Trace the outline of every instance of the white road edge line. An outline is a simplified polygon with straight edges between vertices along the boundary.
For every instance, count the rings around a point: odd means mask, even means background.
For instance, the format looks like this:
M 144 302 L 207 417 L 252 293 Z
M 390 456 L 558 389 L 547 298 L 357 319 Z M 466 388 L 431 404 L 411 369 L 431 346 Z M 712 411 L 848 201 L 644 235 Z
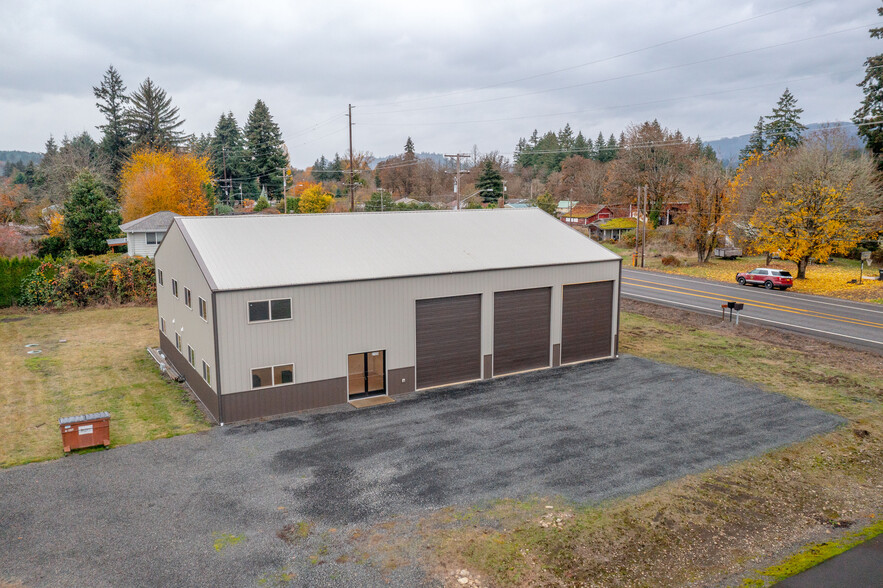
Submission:
M 791 300 L 798 300 L 831 306 L 879 314 L 883 314 L 883 310 L 868 309 L 863 307 L 847 305 L 820 300 L 809 295 L 794 293 L 777 292 L 773 295 L 780 296 L 785 296 Z M 699 278 L 696 279 L 686 278 L 670 274 L 664 274 L 666 278 L 674 280 L 687 282 L 696 285 L 701 285 L 709 287 L 713 287 L 724 288 L 732 290 L 739 290 L 744 292 L 747 287 L 731 285 L 723 282 L 710 284 Z M 622 278 L 626 279 L 630 276 L 625 275 L 626 271 L 634 272 L 644 276 L 651 276 L 658 277 L 658 274 L 649 273 L 636 270 L 624 270 Z M 716 294 L 718 292 L 711 292 L 702 290 L 701 293 Z M 668 285 L 663 282 L 652 282 L 661 285 Z
M 852 339 L 878 345 L 883 345 L 883 341 L 879 341 L 857 337 L 847 335 L 798 325 L 751 316 L 743 314 L 741 318 L 745 318 L 757 321 L 787 326 L 795 329 L 806 330 L 831 335 L 837 337 Z M 664 299 L 638 295 L 623 295 L 628 298 L 641 298 L 661 302 L 666 306 L 670 306 L 675 305 L 699 309 L 708 314 L 716 314 L 716 311 L 699 306 L 684 303 L 674 302 Z

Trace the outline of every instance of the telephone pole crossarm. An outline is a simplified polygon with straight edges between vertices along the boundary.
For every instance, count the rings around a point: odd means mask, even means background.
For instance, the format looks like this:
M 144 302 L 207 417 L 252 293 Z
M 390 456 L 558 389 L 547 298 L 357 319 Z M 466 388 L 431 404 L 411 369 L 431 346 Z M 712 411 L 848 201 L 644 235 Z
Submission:
M 454 154 L 444 154 L 444 157 L 449 158 L 455 158 L 457 163 L 457 167 L 455 183 L 456 202 L 457 200 L 456 210 L 460 210 L 461 206 L 461 202 L 460 197 L 461 193 L 460 186 L 460 179 L 461 173 L 466 173 L 465 171 L 461 172 L 460 162 L 461 158 L 467 158 L 471 157 L 471 154 L 465 153 L 458 153 Z

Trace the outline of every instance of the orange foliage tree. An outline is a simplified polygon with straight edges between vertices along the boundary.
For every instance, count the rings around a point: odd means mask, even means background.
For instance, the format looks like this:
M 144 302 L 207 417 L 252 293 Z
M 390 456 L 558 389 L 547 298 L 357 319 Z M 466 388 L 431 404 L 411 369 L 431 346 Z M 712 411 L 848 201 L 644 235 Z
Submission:
M 178 153 L 166 150 L 151 150 L 147 149 L 135 152 L 130 161 L 125 164 L 121 173 L 121 187 L 123 219 L 128 221 L 160 211 L 167 210 L 183 215 L 194 216 L 207 215 L 210 211 L 210 204 L 206 195 L 211 178 L 207 157 L 186 153 Z

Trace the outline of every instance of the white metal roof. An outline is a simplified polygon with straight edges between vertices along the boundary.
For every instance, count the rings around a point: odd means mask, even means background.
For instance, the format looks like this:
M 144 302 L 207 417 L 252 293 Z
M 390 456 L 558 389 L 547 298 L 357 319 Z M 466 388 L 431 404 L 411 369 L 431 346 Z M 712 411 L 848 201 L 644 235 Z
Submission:
M 228 290 L 347 281 L 616 260 L 620 257 L 539 209 L 495 209 L 486 210 L 351 213 L 339 214 L 196 217 L 177 217 L 174 222 L 182 231 L 214 290 Z M 171 253 L 161 247 L 157 256 Z

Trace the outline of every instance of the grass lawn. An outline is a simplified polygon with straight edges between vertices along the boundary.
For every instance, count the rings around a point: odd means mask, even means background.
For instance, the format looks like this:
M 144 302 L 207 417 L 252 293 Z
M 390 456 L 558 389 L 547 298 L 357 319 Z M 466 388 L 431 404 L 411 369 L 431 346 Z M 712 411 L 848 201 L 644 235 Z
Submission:
M 629 307 L 645 314 L 622 313 L 621 350 L 638 356 L 751 381 L 768 390 L 785 394 L 846 418 L 850 423 L 841 429 L 754 458 L 676 480 L 643 493 L 598 504 L 575 504 L 555 496 L 442 509 L 416 522 L 394 523 L 419 528 L 439 575 L 454 586 L 461 569 L 482 578 L 480 585 L 633 586 L 764 586 L 798 572 L 855 543 L 857 534 L 866 539 L 883 530 L 876 522 L 883 518 L 883 362 L 876 356 L 785 333 L 721 325 L 711 318 L 634 303 Z M 363 536 L 367 545 L 379 537 L 409 536 L 394 529 L 380 528 Z
M 860 261 L 840 258 L 834 258 L 824 265 L 810 265 L 807 270 L 807 279 L 795 280 L 791 291 L 809 294 L 815 294 L 883 304 L 883 281 L 878 280 L 864 279 L 862 285 L 848 283 L 859 278 L 860 268 Z M 765 256 L 747 256 L 734 260 L 713 259 L 701 265 L 696 262 L 695 255 L 689 256 L 683 253 L 677 254 L 682 264 L 677 266 L 663 266 L 661 262 L 662 256 L 655 252 L 645 257 L 645 268 L 670 273 L 674 273 L 720 281 L 734 283 L 736 272 L 748 271 L 757 267 L 767 267 Z M 614 245 L 604 244 L 608 249 L 624 257 L 624 267 L 631 267 L 631 259 L 632 249 L 625 249 Z M 796 276 L 796 264 L 782 260 L 772 260 L 768 267 L 787 270 Z M 875 266 L 869 269 L 866 265 L 863 276 L 879 276 L 879 268 Z
M 3 375 L 3 384 L 0 388 L 0 409 L 4 416 L 0 421 L 0 468 L 63 456 L 58 417 L 108 410 L 111 415 L 111 447 L 208 429 L 210 425 L 195 404 L 181 387 L 161 377 L 155 364 L 145 351 L 146 346 L 157 346 L 156 307 L 119 307 L 54 313 L 35 313 L 12 309 L 0 310 L 0 371 Z M 41 349 L 41 354 L 27 354 L 30 349 Z M 37 343 L 38 347 L 26 348 L 29 343 Z

